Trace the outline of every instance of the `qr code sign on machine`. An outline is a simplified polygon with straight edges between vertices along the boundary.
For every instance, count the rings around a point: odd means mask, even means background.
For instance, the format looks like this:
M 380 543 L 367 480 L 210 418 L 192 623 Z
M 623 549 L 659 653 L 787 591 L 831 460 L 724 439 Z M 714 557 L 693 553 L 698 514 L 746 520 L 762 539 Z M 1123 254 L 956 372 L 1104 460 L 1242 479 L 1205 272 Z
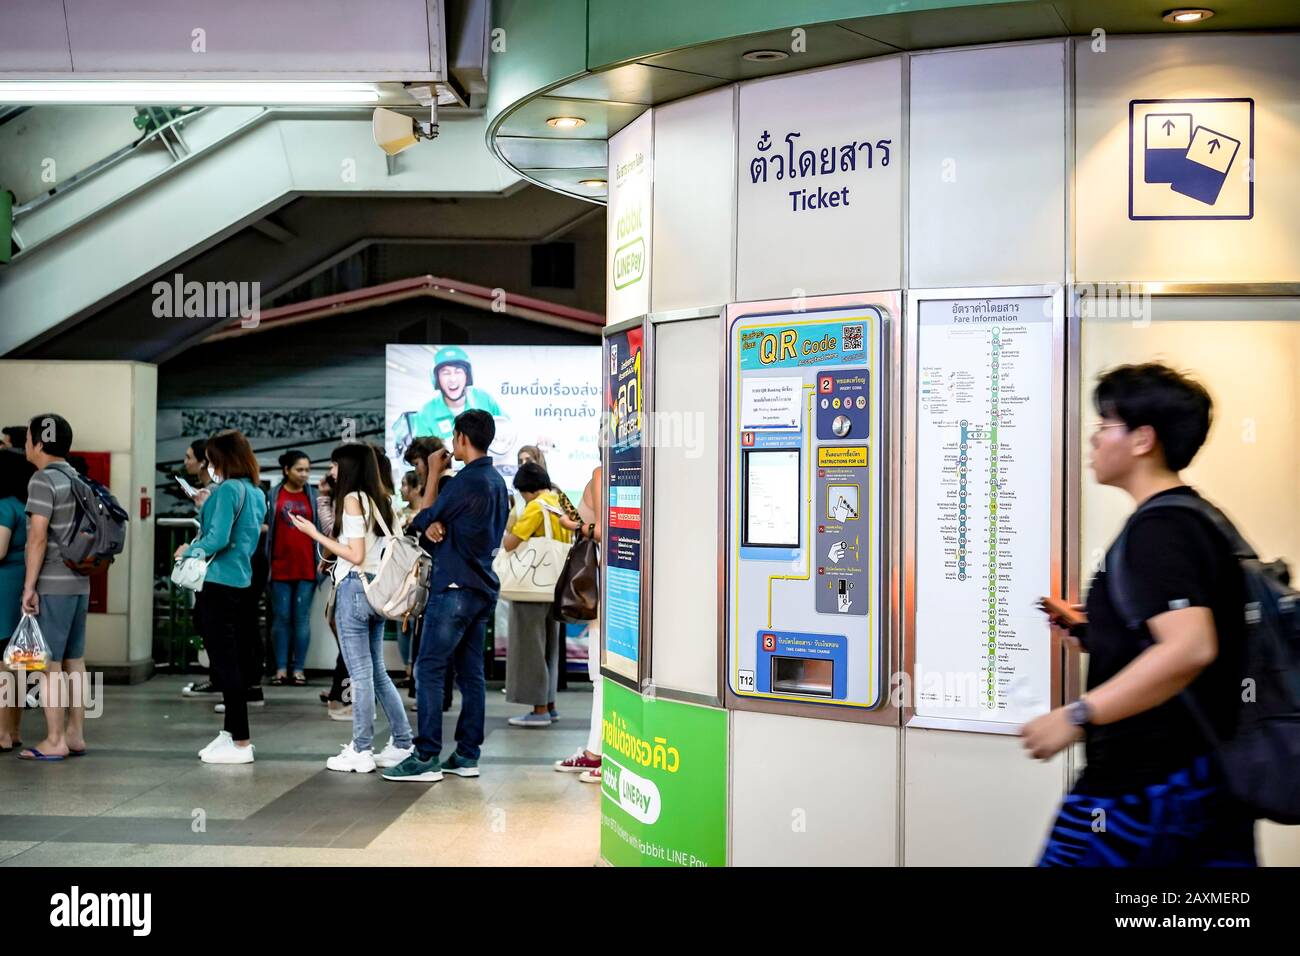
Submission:
M 843 351 L 847 352 L 860 351 L 863 349 L 863 325 L 846 325 L 843 329 Z

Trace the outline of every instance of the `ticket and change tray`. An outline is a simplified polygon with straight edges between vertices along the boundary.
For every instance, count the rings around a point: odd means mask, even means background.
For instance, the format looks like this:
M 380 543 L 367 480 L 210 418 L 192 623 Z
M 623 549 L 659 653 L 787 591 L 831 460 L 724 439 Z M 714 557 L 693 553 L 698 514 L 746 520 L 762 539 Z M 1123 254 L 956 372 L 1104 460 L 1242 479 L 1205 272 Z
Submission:
M 730 309 L 727 319 L 727 543 L 726 617 L 728 690 L 735 697 L 870 710 L 882 704 L 881 501 L 882 356 L 886 318 L 876 306 L 838 307 L 740 314 Z

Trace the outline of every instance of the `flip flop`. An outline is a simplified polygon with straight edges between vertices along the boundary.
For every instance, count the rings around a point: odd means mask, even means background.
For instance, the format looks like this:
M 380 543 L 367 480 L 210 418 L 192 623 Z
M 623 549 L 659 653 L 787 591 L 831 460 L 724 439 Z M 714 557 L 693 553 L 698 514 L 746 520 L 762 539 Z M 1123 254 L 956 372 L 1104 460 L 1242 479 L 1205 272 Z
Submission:
M 70 750 L 68 756 L 71 757 L 82 757 L 86 755 L 87 751 L 85 748 L 80 750 Z
M 18 754 L 18 759 L 29 760 L 47 761 L 51 762 L 64 760 L 66 758 L 61 755 L 45 755 L 34 747 L 25 749 Z

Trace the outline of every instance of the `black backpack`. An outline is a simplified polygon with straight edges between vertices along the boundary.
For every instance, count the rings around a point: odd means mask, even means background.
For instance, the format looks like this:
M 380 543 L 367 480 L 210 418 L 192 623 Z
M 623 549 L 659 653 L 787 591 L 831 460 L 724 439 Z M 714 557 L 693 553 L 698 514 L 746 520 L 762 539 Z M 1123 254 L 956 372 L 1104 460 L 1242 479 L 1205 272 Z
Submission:
M 1293 590 L 1285 561 L 1262 562 L 1222 512 L 1199 496 L 1160 496 L 1139 507 L 1138 513 L 1158 508 L 1178 508 L 1199 514 L 1222 536 L 1237 559 L 1243 575 L 1245 596 L 1245 676 L 1255 681 L 1255 700 L 1240 703 L 1234 737 L 1221 741 L 1188 689 L 1180 695 L 1201 731 L 1211 745 L 1230 793 L 1257 817 L 1283 824 L 1300 824 L 1300 592 Z M 1125 591 L 1124 548 L 1127 526 L 1111 550 L 1107 578 L 1109 596 L 1128 627 L 1135 630 L 1142 626 Z

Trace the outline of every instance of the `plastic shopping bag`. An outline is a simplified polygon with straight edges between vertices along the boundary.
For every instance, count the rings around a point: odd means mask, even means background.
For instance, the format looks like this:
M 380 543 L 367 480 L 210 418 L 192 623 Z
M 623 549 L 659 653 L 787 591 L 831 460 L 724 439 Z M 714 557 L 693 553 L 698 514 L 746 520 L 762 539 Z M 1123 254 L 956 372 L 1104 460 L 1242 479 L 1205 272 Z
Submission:
M 23 614 L 5 649 L 3 663 L 6 668 L 17 670 L 42 671 L 46 669 L 50 653 L 35 617 L 27 614 Z

